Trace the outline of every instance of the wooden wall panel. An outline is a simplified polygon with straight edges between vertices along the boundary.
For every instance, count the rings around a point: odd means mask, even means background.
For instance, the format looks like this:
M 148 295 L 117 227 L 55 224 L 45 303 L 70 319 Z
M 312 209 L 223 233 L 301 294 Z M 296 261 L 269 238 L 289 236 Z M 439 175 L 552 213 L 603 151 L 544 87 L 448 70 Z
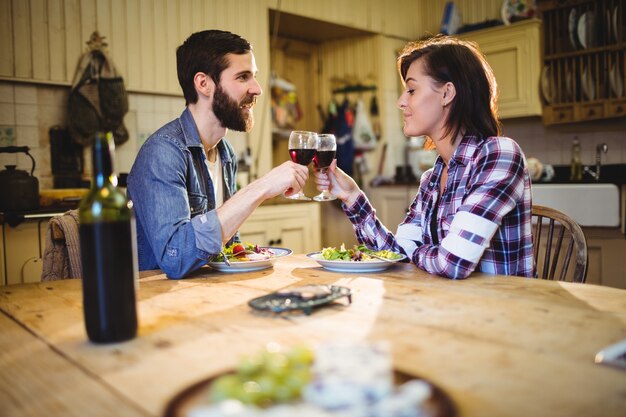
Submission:
M 0 0 L 0 55 L 3 59 L 0 59 L 0 76 L 9 77 L 14 76 L 14 50 L 13 46 L 14 42 L 13 33 L 12 4 L 11 0 Z
M 29 3 L 25 1 L 12 1 L 13 30 L 14 48 L 15 53 L 14 58 L 14 76 L 18 78 L 33 78 L 31 38 L 30 18 Z
M 111 19 L 111 27 L 110 32 L 106 34 L 109 45 L 109 49 L 112 58 L 118 71 L 126 78 L 128 73 L 128 63 L 129 61 L 126 49 L 127 43 L 127 24 L 126 6 L 124 1 L 112 0 L 110 9 Z
M 65 45 L 66 76 L 65 81 L 69 83 L 73 81 L 74 74 L 76 70 L 78 59 L 84 48 L 86 39 L 83 39 L 81 33 L 80 0 L 64 0 Z
M 491 19 L 501 19 L 500 12 L 503 3 L 502 0 L 456 0 L 455 3 L 459 9 L 462 19 L 462 24 L 467 24 L 476 23 Z M 420 8 L 422 17 L 423 32 L 438 33 L 440 29 L 445 5 L 448 0 L 420 0 Z
M 280 7 L 283 11 L 335 23 L 382 33 L 403 39 L 416 39 L 426 31 L 437 32 L 446 0 L 395 0 L 391 2 L 375 0 L 318 0 L 314 2 L 295 0 L 16 0 L 0 0 L 0 10 L 4 11 L 0 17 L 0 51 L 5 58 L 0 65 L 0 76 L 70 84 L 79 56 L 85 49 L 85 43 L 94 30 L 99 30 L 109 44 L 109 50 L 118 68 L 125 77 L 129 90 L 179 94 L 175 73 L 175 49 L 191 32 L 209 28 L 232 30 L 242 34 L 253 42 L 257 53 L 268 45 L 267 9 Z M 464 22 L 475 22 L 499 17 L 502 0 L 457 0 Z
M 93 31 L 97 29 L 97 21 L 96 0 L 79 0 L 80 22 L 80 26 L 81 54 L 85 49 L 85 43 L 89 38 Z M 106 36 L 105 32 L 100 34 Z
M 63 0 L 48 0 L 47 7 L 48 28 L 49 50 L 49 67 L 50 65 L 49 76 L 50 80 L 60 82 L 65 81 L 67 73 L 65 55 L 66 57 L 65 33 L 64 28 L 65 24 L 64 15 L 64 7 Z
M 141 90 L 150 91 L 158 91 L 155 68 L 156 64 L 155 59 L 155 50 L 159 47 L 155 40 L 154 32 L 155 28 L 155 20 L 154 7 L 157 5 L 151 0 L 139 0 L 139 54 L 134 56 L 133 64 L 139 68 L 140 74 L 138 86 Z
M 181 44 L 184 38 L 180 34 L 178 17 L 179 13 L 176 0 L 166 0 L 165 7 L 166 25 L 163 32 L 165 39 L 162 50 L 163 55 L 160 56 L 160 62 L 164 70 L 163 81 L 165 91 L 174 93 L 180 90 L 177 79 L 177 73 L 175 57 L 176 48 Z
M 43 80 L 50 80 L 49 45 L 47 7 L 46 0 L 31 0 L 30 5 L 31 36 L 32 58 L 32 75 L 34 79 Z

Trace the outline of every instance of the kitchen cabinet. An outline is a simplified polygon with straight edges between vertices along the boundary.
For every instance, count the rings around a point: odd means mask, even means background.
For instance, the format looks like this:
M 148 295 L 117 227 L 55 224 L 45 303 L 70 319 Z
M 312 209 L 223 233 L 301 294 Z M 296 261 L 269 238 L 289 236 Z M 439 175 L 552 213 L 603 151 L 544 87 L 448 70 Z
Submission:
M 368 198 L 376 210 L 377 217 L 391 232 L 395 233 L 397 227 L 405 218 L 410 205 L 417 194 L 419 187 L 416 183 L 415 185 L 398 185 L 378 187 L 368 189 L 367 194 Z
M 320 203 L 314 202 L 310 203 L 291 203 L 271 205 L 263 205 L 257 208 L 239 229 L 241 240 L 263 246 L 272 246 L 288 248 L 295 253 L 308 253 L 321 250 L 320 211 Z
M 538 85 L 540 76 L 541 66 L 540 38 L 541 26 L 541 21 L 534 19 L 531 19 L 505 26 L 500 26 L 458 35 L 459 38 L 476 42 L 479 46 L 493 70 L 498 84 L 499 94 L 498 106 L 500 118 L 510 118 L 541 115 L 542 111 Z
M 541 0 L 537 3 L 544 25 L 543 48 L 543 66 L 541 74 L 541 90 L 544 101 L 543 121 L 545 125 L 563 124 L 622 117 L 626 116 L 626 98 L 624 92 L 626 45 L 623 28 L 625 2 L 621 0 L 569 0 L 565 1 Z
M 623 254 L 626 254 L 626 237 L 618 229 L 610 228 L 592 228 L 582 227 L 587 239 L 588 253 L 588 272 L 586 282 L 590 284 L 604 285 L 619 288 L 626 289 L 626 259 Z
M 1 278 L 0 285 L 4 285 L 19 284 L 33 281 L 38 282 L 41 275 L 42 267 L 42 256 L 45 245 L 45 236 L 49 219 L 55 214 L 44 214 L 40 215 L 33 215 L 41 217 L 32 217 L 25 219 L 25 221 L 14 227 L 3 222 L 1 230 L 2 236 L 0 244 L 0 250 L 1 254 L 0 259 L 1 266 L 0 271 Z

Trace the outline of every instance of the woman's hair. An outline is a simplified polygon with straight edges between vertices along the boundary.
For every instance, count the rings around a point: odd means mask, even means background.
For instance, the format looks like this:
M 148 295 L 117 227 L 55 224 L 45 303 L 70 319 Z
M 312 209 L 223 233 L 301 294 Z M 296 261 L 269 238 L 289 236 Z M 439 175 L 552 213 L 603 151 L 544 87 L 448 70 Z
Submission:
M 475 43 L 442 35 L 438 35 L 428 39 L 408 43 L 401 53 L 397 61 L 398 70 L 404 83 L 411 64 L 418 59 L 423 59 L 425 74 L 434 79 L 440 85 L 450 82 L 455 86 L 456 95 L 450 104 L 451 108 L 446 122 L 445 135 L 450 135 L 453 142 L 458 134 L 488 137 L 500 135 L 500 124 L 497 117 L 497 84 L 491 68 Z
M 221 73 L 228 67 L 229 63 L 226 55 L 230 53 L 241 55 L 251 52 L 252 48 L 249 42 L 243 38 L 230 32 L 217 30 L 207 30 L 194 33 L 181 45 L 176 50 L 178 78 L 187 104 L 197 103 L 198 97 L 194 84 L 194 76 L 199 72 L 209 75 L 217 85 L 220 81 Z

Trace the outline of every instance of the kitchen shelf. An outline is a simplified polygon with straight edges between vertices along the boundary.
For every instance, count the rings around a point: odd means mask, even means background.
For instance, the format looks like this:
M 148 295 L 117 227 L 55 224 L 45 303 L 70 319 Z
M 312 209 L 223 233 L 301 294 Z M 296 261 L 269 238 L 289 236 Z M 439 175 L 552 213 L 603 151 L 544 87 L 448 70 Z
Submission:
M 626 116 L 626 44 L 624 27 L 626 8 L 626 0 L 538 0 L 537 4 L 543 23 L 543 67 L 541 72 L 540 89 L 543 102 L 543 119 L 545 125 L 573 123 L 622 117 Z

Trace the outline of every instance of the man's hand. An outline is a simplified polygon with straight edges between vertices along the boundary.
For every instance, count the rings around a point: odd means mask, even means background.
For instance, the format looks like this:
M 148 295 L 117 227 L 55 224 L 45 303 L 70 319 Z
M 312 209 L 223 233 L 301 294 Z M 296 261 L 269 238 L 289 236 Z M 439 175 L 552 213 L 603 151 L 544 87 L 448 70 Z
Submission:
M 308 167 L 303 165 L 298 164 L 291 161 L 286 161 L 258 179 L 259 184 L 266 192 L 265 198 L 271 198 L 284 193 L 287 196 L 293 195 L 303 188 L 308 177 Z

